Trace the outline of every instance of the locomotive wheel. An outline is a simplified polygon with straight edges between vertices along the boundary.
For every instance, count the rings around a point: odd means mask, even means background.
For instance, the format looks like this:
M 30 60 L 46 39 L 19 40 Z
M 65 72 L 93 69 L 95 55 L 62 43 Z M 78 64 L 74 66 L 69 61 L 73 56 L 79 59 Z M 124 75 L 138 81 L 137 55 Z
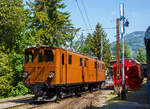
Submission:
M 60 91 L 57 97 L 58 100 L 60 100 L 64 98 L 63 92 L 61 91 Z
M 54 96 L 49 96 L 50 98 L 49 97 L 47 101 L 56 101 L 57 99 L 57 95 L 52 95 Z
M 80 96 L 78 88 L 76 88 L 75 91 L 75 96 L 78 97 Z
M 98 89 L 101 89 L 102 84 L 101 83 L 98 85 Z
M 33 91 L 35 95 L 35 99 L 37 99 L 37 98 L 42 96 L 43 94 L 42 86 L 40 84 L 36 83 L 33 89 Z
M 92 93 L 92 87 L 90 85 L 88 88 L 90 93 Z

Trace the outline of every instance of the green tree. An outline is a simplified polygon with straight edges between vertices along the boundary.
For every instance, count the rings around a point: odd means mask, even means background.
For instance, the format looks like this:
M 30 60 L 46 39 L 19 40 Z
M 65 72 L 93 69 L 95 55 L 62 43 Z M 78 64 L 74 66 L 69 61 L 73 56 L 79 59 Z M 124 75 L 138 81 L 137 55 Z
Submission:
M 7 97 L 9 92 L 10 92 L 10 91 L 12 87 L 13 82 L 13 78 L 12 77 L 14 73 L 11 67 L 10 66 L 10 61 L 8 59 L 8 54 L 4 53 L 3 51 L 5 47 L 2 47 L 1 45 L 0 54 L 0 97 Z
M 138 48 L 137 55 L 136 56 L 136 60 L 139 62 L 146 62 L 146 55 L 142 49 L 140 48 Z
M 44 45 L 57 46 L 65 45 L 67 40 L 72 40 L 72 28 L 69 28 L 73 25 L 70 22 L 69 17 L 69 13 L 67 12 L 61 11 L 67 6 L 61 1 L 63 0 L 35 0 L 33 4 L 34 5 L 30 5 L 33 11 L 33 17 L 32 24 L 33 36 L 36 37 L 37 41 L 37 43 L 44 44 Z
M 23 19 L 22 17 L 24 25 L 22 28 L 21 36 L 18 40 L 17 38 L 15 44 L 15 49 L 12 49 L 10 54 L 9 57 L 11 61 L 11 66 L 13 69 L 13 73 L 14 71 L 13 79 L 16 81 L 13 81 L 13 85 L 11 86 L 13 86 L 10 91 L 8 95 L 9 96 L 13 96 L 24 95 L 29 93 L 29 89 L 26 88 L 23 83 L 24 64 L 24 51 L 27 46 L 32 45 L 36 45 L 37 42 L 36 41 L 35 37 L 32 36 L 31 24 L 32 19 L 31 16 L 31 10 L 29 9 L 24 9 L 23 14 Z
M 107 35 L 102 28 L 102 27 L 103 26 L 98 23 L 96 26 L 96 30 L 94 32 L 92 36 L 93 36 L 91 42 L 91 46 L 90 48 L 94 55 L 94 56 L 98 57 L 99 61 L 101 57 L 101 49 L 103 45 L 103 49 L 102 53 L 103 51 L 103 57 L 102 55 L 103 59 L 103 60 L 106 64 L 106 68 L 108 68 L 110 60 L 111 60 L 111 56 L 110 45 L 108 38 L 107 40 Z M 103 43 L 100 42 L 102 41 Z
M 85 45 L 85 37 L 83 33 L 80 35 L 81 36 L 77 38 L 76 36 L 76 40 L 75 38 L 72 42 L 72 47 L 73 51 L 84 54 L 82 51 L 84 50 L 82 50 L 84 45 Z
M 107 34 L 103 31 L 102 27 L 99 23 L 96 25 L 96 29 L 93 34 L 88 34 L 88 35 L 85 40 L 84 43 L 84 44 L 80 49 L 80 53 L 84 53 L 82 54 L 93 56 L 98 57 L 99 61 L 101 57 L 101 47 L 103 46 L 103 61 L 106 63 L 106 68 L 108 68 L 109 64 L 109 62 L 111 59 L 110 44 L 108 39 L 107 38 Z M 102 40 L 103 40 L 103 44 L 102 46 L 101 41 Z
M 29 16 L 30 10 L 26 9 L 24 9 L 24 4 L 23 6 L 22 0 L 1 0 L 0 3 L 0 48 L 4 48 L 0 50 L 0 65 L 2 65 L 0 72 L 0 96 L 5 96 L 3 97 L 12 96 L 16 96 L 17 94 L 19 95 L 18 91 L 19 92 L 23 94 L 28 93 L 28 89 L 24 87 L 22 75 L 23 75 L 24 55 L 24 49 L 28 44 L 32 43 L 32 38 L 30 34 L 30 23 L 29 23 L 31 20 Z
M 11 50 L 14 46 L 17 38 L 18 40 L 21 36 L 22 29 L 24 26 L 23 19 L 23 15 L 24 7 L 22 3 L 22 0 L 0 0 L 0 42 L 1 46 L 2 44 L 6 46 L 6 48 L 9 48 Z
M 84 44 L 82 44 L 82 46 L 80 48 L 79 52 L 85 54 L 86 55 L 93 56 L 94 55 L 92 51 L 91 50 L 91 46 L 93 43 L 92 44 L 93 39 L 92 35 L 90 33 L 86 36 L 88 37 L 84 40 Z

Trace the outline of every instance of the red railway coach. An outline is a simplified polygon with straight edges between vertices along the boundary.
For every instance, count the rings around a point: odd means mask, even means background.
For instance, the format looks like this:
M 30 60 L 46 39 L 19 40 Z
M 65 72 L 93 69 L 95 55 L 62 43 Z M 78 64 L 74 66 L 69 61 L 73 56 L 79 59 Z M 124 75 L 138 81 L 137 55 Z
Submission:
M 136 90 L 140 89 L 142 80 L 143 80 L 143 75 L 141 72 L 140 62 L 139 64 L 136 60 L 130 59 L 125 59 L 124 63 L 125 67 L 125 84 L 129 91 L 130 90 Z M 114 86 L 117 86 L 117 82 L 116 71 L 116 64 L 114 64 L 113 67 L 113 76 Z M 119 75 L 120 86 L 122 86 L 122 65 L 120 61 L 120 75 L 119 73 L 120 77 Z
M 41 46 L 37 47 L 30 47 L 26 49 L 25 50 L 24 78 L 24 82 L 26 86 L 32 89 L 34 94 L 35 94 L 35 99 L 39 101 L 47 101 L 45 100 L 51 101 L 55 100 L 57 98 L 61 98 L 65 94 L 67 95 L 71 93 L 75 93 L 75 95 L 78 95 L 78 93 L 84 90 L 90 90 L 90 91 L 95 87 L 99 87 L 99 89 L 101 85 L 105 80 L 105 66 L 104 62 L 98 60 L 87 56 L 81 55 L 81 54 L 66 50 L 61 48 L 44 46 Z

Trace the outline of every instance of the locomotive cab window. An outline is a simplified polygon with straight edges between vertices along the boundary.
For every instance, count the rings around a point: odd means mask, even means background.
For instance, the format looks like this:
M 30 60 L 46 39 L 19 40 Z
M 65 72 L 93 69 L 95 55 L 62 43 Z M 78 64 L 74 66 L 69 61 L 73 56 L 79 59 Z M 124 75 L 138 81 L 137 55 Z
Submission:
M 48 62 L 53 62 L 54 60 L 54 55 L 52 50 L 45 50 L 45 61 Z
M 28 63 L 33 62 L 33 56 L 32 52 L 30 52 L 26 54 L 25 58 L 25 62 Z
M 69 64 L 72 64 L 72 55 L 69 55 Z

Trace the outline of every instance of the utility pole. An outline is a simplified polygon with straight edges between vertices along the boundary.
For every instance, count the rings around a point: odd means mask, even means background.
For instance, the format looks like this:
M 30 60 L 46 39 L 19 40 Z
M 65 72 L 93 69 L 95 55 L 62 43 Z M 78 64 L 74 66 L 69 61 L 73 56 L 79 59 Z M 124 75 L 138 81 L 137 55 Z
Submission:
M 101 62 L 103 59 L 103 36 L 101 36 Z
M 120 5 L 120 20 L 121 30 L 121 34 L 122 48 L 122 86 L 121 97 L 123 100 L 126 99 L 126 94 L 125 79 L 124 64 L 124 40 L 125 26 L 128 27 L 129 23 L 127 20 L 126 18 L 125 20 L 124 13 L 124 5 L 122 2 Z
M 120 26 L 119 27 L 120 23 L 120 19 L 118 17 L 116 21 L 117 22 L 116 25 L 116 37 L 117 35 L 116 40 L 116 83 L 117 83 L 115 87 L 116 90 L 115 90 L 118 96 L 120 96 L 120 28 L 119 30 Z

